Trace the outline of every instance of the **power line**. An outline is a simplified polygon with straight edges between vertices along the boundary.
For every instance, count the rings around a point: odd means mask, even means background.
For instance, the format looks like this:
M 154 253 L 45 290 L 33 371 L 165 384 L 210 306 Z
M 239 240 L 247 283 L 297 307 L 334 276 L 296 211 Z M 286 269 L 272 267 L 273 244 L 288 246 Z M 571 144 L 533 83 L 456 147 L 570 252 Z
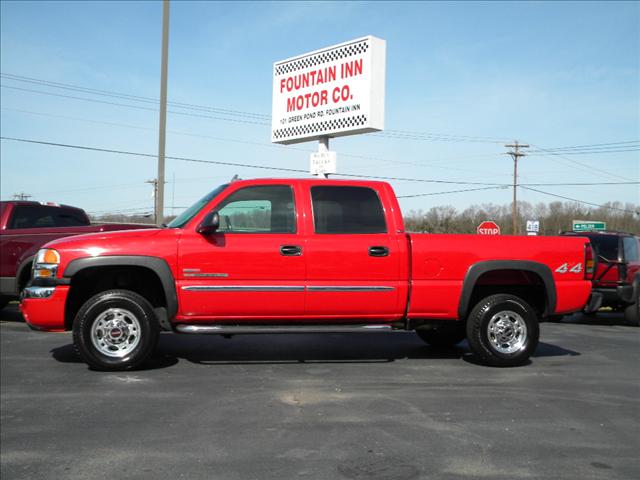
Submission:
M 2 136 L 0 139 L 27 143 L 69 148 L 107 153 L 156 158 L 155 154 L 110 149 L 72 144 L 68 144 Z M 454 181 L 435 179 L 424 179 L 381 176 L 342 173 L 336 175 L 344 177 L 350 177 L 402 181 L 425 183 L 449 184 L 468 185 L 502 186 L 504 184 L 477 182 Z M 244 168 L 248 168 L 295 173 L 303 173 L 308 174 L 307 170 L 279 167 L 272 167 L 260 165 L 198 159 L 184 157 L 166 156 L 167 159 L 189 162 L 208 164 L 224 165 Z
M 614 174 L 610 173 L 606 171 L 578 161 L 566 157 L 562 154 L 557 153 L 550 151 L 538 145 L 531 144 L 534 148 L 533 152 L 545 152 L 540 155 L 547 156 L 552 156 L 556 157 L 557 162 L 557 157 L 562 158 L 572 163 L 572 164 L 587 168 L 589 172 L 595 175 L 594 171 L 596 171 L 614 178 L 618 178 L 623 180 L 627 180 L 627 178 Z
M 155 98 L 135 95 L 107 90 L 94 89 L 77 85 L 7 73 L 0 73 L 0 77 L 10 80 L 85 93 L 91 95 L 98 95 L 138 102 L 157 104 L 159 100 Z M 376 135 L 391 138 L 418 140 L 460 142 L 501 143 L 505 140 L 490 137 L 447 134 L 427 132 L 400 130 L 389 130 L 375 134 Z M 208 111 L 218 114 L 242 117 L 270 121 L 271 115 L 188 103 L 168 101 L 168 104 L 174 107 L 192 110 Z M 52 93 L 7 86 L 4 87 L 44 94 L 57 95 Z M 85 98 L 68 96 L 69 98 L 89 100 Z M 184 112 L 177 112 L 173 111 L 170 113 L 188 114 Z M 259 124 L 271 125 L 265 122 Z
M 15 81 L 50 87 L 89 94 L 104 96 L 157 105 L 160 100 L 157 98 L 146 97 L 105 90 L 94 89 L 76 85 L 50 81 L 41 79 L 10 74 L 0 73 L 0 77 Z M 201 105 L 179 102 L 167 101 L 168 104 L 179 108 L 195 110 L 206 111 L 228 115 L 233 115 L 259 119 L 270 120 L 270 115 L 216 107 L 212 107 Z
M 595 206 L 595 207 L 607 209 L 620 211 L 633 214 L 640 215 L 640 211 L 634 211 L 626 209 L 603 205 L 585 201 L 569 197 L 559 195 L 533 188 L 522 186 L 522 188 L 539 193 L 571 201 L 587 205 Z
M 640 147 L 638 148 L 633 148 L 611 149 L 601 149 L 583 150 L 573 151 L 575 150 L 559 151 L 564 155 L 582 155 L 610 153 L 617 153 L 636 152 L 640 151 Z M 550 151 L 546 151 L 550 153 L 558 154 L 558 151 Z
M 76 100 L 131 108 L 148 111 L 158 112 L 160 109 L 154 108 L 108 101 L 104 100 L 94 99 L 62 94 L 18 87 L 10 86 L 2 84 L 0 87 L 21 91 Z M 193 113 L 168 110 L 168 113 L 199 118 L 206 118 L 231 122 L 265 126 L 271 125 L 269 123 L 257 121 L 245 120 L 234 118 L 229 118 Z
M 126 151 L 106 148 L 52 142 L 2 136 L 0 139 L 35 144 L 100 152 L 144 157 L 151 158 L 156 158 L 156 155 L 148 153 Z M 334 175 L 353 178 L 362 178 L 428 183 L 471 185 L 478 185 L 489 186 L 492 188 L 502 188 L 510 185 L 506 184 L 460 181 L 433 179 L 426 179 L 356 174 L 358 173 L 343 173 Z M 172 156 L 168 156 L 165 158 L 179 161 L 232 166 L 236 167 L 249 168 L 296 173 L 303 173 L 308 174 L 308 170 L 279 167 L 272 167 L 260 165 L 218 161 Z M 640 182 L 635 182 L 625 181 L 620 182 L 578 183 L 548 183 L 518 184 L 518 186 L 575 186 L 582 185 L 586 186 L 611 185 L 625 185 L 640 184 Z M 113 185 L 121 187 L 130 186 L 135 186 L 135 184 L 124 184 L 120 185 Z M 87 190 L 90 188 L 81 188 L 76 191 Z M 96 188 L 108 188 L 111 186 L 95 187 Z
M 340 153 L 342 157 L 359 158 L 393 164 L 417 166 L 422 168 L 428 167 L 445 170 L 468 172 L 504 176 L 509 174 L 452 167 L 436 165 L 432 161 L 428 163 L 423 163 L 411 161 L 401 161 L 369 156 L 360 154 Z M 314 150 L 297 147 L 289 145 L 284 145 L 235 139 L 168 130 L 166 131 L 170 134 L 188 136 L 196 138 L 202 138 L 249 145 L 254 145 L 269 148 L 274 148 L 299 151 L 310 153 Z M 108 122 L 70 116 L 52 114 L 5 107 L 1 107 L 2 110 L 12 111 L 34 115 L 45 116 L 105 125 L 151 131 L 156 132 L 155 128 L 112 122 Z M 436 159 L 435 162 L 457 160 L 467 158 L 493 157 L 496 155 L 481 154 L 483 155 L 469 155 L 465 156 L 440 159 Z
M 504 189 L 509 187 L 507 186 L 494 186 L 490 187 L 486 187 L 467 189 L 455 190 L 439 192 L 424 193 L 418 194 L 397 196 L 398 199 L 419 197 L 449 194 L 458 193 L 477 191 L 485 190 L 500 189 Z
M 551 147 L 545 149 L 548 151 L 555 151 L 578 150 L 582 150 L 598 148 L 620 148 L 634 144 L 640 144 L 640 141 L 636 140 L 629 141 L 613 142 L 605 143 L 591 144 L 579 145 L 560 147 Z

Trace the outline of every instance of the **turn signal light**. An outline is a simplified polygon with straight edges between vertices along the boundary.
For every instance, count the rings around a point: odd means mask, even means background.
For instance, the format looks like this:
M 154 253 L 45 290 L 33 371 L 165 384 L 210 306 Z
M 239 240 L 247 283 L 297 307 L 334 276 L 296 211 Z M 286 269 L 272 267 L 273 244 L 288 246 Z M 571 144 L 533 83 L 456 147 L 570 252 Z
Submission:
M 55 249 L 40 249 L 36 255 L 33 267 L 33 278 L 51 278 L 56 276 L 58 267 L 60 262 L 60 255 Z

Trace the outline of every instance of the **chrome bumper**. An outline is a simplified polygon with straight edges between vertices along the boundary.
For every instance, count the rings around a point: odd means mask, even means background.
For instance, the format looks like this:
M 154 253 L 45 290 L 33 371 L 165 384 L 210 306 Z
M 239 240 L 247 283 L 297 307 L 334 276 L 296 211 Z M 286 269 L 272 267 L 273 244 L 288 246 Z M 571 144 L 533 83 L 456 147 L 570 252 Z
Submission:
M 42 287 L 32 286 L 30 287 L 26 287 L 22 292 L 20 296 L 20 300 L 27 299 L 47 298 L 51 296 L 55 291 L 55 287 Z

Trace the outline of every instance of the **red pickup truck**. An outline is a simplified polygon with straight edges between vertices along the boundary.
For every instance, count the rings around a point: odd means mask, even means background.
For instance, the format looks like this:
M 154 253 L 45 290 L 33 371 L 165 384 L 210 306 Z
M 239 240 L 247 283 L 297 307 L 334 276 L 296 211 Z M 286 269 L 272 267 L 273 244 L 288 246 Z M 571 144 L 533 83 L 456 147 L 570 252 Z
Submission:
M 137 228 L 148 228 L 149 226 L 126 224 L 91 225 L 90 220 L 85 212 L 79 208 L 51 203 L 43 203 L 31 201 L 1 201 L 0 206 L 0 309 L 11 300 L 16 299 L 29 280 L 34 256 L 39 249 L 48 242 L 59 238 L 86 233 Z
M 536 349 L 539 335 L 538 321 L 547 316 L 581 310 L 590 299 L 593 259 L 588 238 L 406 234 L 396 195 L 388 184 L 380 182 L 294 179 L 264 179 L 239 181 L 216 188 L 169 224 L 168 228 L 85 235 L 51 242 L 37 253 L 33 279 L 23 293 L 21 309 L 28 324 L 36 329 L 52 331 L 73 330 L 74 345 L 82 358 L 94 369 L 119 370 L 138 366 L 154 351 L 161 329 L 186 334 L 218 334 L 328 332 L 381 332 L 414 330 L 424 340 L 434 346 L 454 345 L 465 338 L 482 363 L 499 366 L 522 365 Z

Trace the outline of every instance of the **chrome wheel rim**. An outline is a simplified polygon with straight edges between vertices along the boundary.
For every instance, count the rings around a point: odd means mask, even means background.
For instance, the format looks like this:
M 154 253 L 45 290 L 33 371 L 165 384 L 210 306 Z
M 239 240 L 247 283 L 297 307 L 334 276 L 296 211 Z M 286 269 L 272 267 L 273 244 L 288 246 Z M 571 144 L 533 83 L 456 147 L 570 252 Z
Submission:
M 121 358 L 125 356 L 134 349 L 139 344 L 141 335 L 141 329 L 139 321 L 134 314 L 127 310 L 118 308 L 109 308 L 100 314 L 93 323 L 91 330 L 91 340 L 94 347 L 101 353 L 107 356 L 115 358 Z
M 525 321 L 521 315 L 512 311 L 501 311 L 492 316 L 487 327 L 488 338 L 492 348 L 501 353 L 506 354 L 510 354 L 518 351 L 524 348 L 527 338 L 527 329 Z

